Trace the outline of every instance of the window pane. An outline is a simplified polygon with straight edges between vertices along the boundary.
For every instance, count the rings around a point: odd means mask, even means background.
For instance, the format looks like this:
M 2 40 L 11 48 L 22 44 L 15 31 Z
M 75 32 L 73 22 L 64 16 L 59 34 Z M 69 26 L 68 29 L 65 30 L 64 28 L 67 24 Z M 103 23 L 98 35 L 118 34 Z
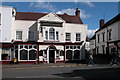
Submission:
M 38 46 L 34 45 L 34 48 L 37 49 L 37 47 Z
M 55 40 L 55 32 L 54 28 L 50 28 L 49 31 L 49 39 L 51 40 Z
M 20 53 L 20 60 L 28 60 L 28 51 L 26 50 L 21 50 Z
M 29 60 L 35 60 L 36 58 L 36 51 L 34 50 L 30 50 L 29 53 Z
M 66 33 L 66 41 L 71 41 L 71 34 L 70 33 Z
M 22 40 L 22 31 L 16 31 L 16 39 L 18 40 Z
M 45 31 L 45 39 L 48 40 L 48 31 Z
M 69 49 L 69 46 L 66 46 L 66 49 Z
M 32 45 L 29 45 L 29 49 L 32 48 Z
M 67 59 L 71 60 L 72 58 L 72 51 L 71 50 L 67 50 L 66 53 L 66 59 Z
M 59 40 L 59 34 L 57 30 L 56 35 L 56 40 Z
M 78 49 L 80 49 L 80 46 L 77 46 Z
M 7 60 L 8 54 L 1 54 L 2 60 Z
M 28 49 L 28 45 L 23 46 L 27 49 Z
M 70 49 L 73 49 L 73 46 L 70 46 Z
M 76 49 L 76 46 L 74 46 L 74 49 Z
M 20 45 L 20 49 L 23 48 L 23 45 Z
M 74 59 L 79 59 L 80 57 L 80 51 L 79 50 L 75 50 L 74 53 Z
M 34 41 L 34 31 L 29 31 L 29 37 L 28 35 L 29 41 Z
M 80 33 L 76 33 L 76 41 L 80 41 Z

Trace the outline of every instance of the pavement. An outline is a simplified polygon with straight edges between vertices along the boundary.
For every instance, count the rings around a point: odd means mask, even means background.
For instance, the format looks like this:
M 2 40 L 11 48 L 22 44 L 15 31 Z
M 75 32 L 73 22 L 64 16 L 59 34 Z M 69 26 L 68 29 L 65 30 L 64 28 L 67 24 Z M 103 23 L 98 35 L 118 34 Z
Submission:
M 120 68 L 120 64 L 118 65 L 109 66 L 108 64 L 97 64 L 91 65 L 83 64 L 69 63 L 53 63 L 45 64 L 42 63 L 38 64 L 12 64 L 6 65 L 2 65 L 2 69 L 24 69 L 37 68 L 44 68 L 57 67 L 80 67 L 82 69 L 100 69 L 103 68 L 101 69 L 106 68 Z

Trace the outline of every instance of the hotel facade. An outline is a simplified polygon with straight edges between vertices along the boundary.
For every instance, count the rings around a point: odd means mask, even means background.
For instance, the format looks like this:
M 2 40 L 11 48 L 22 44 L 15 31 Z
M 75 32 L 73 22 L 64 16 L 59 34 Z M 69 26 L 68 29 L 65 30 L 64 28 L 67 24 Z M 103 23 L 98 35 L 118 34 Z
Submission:
M 0 61 L 4 64 L 8 64 L 13 58 L 17 58 L 18 63 L 35 63 L 37 60 L 37 63 L 44 63 L 42 62 L 51 63 L 64 62 L 79 61 L 83 59 L 85 59 L 85 46 L 87 31 L 87 26 L 85 23 L 84 25 L 82 21 L 80 18 L 80 11 L 77 7 L 76 10 L 75 15 L 69 15 L 65 13 L 64 14 L 46 13 L 23 12 L 16 12 L 16 9 L 12 7 L 10 7 L 2 6 L 1 8 L 0 17 L 1 15 L 0 26 L 0 31 L 1 37 L 0 35 L 1 42 L 1 46 L 0 48 L 1 52 L 0 57 Z

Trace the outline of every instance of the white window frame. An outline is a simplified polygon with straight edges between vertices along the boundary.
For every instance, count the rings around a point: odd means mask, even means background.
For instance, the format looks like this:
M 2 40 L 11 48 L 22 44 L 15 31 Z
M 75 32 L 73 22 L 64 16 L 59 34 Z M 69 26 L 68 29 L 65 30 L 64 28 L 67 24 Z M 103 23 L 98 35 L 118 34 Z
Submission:
M 47 40 L 47 41 L 59 41 L 59 31 L 52 27 L 50 27 L 44 31 L 44 40 Z M 50 31 L 49 32 L 50 28 L 53 28 L 54 29 L 54 39 L 50 39 Z M 56 33 L 58 32 L 58 39 L 57 39 L 57 34 Z M 47 34 L 46 34 L 46 31 L 47 31 Z M 46 36 L 47 35 L 47 36 Z
M 49 31 L 46 30 L 45 33 L 45 40 L 48 40 L 49 38 L 49 33 L 48 35 Z M 46 32 L 47 32 L 47 33 L 46 34 Z
M 23 31 L 21 30 L 16 30 L 16 40 L 22 40 L 23 35 Z M 20 32 L 22 32 L 21 35 L 17 36 L 17 31 Z M 19 38 L 17 37 L 22 36 Z
M 58 42 L 59 38 L 59 31 L 56 31 L 56 39 Z
M 67 32 L 65 34 L 65 41 L 71 41 L 71 33 Z M 69 33 L 69 37 L 68 35 Z
M 56 32 L 55 29 L 51 27 L 52 28 L 49 28 L 49 40 L 54 41 L 55 39 L 56 34 L 55 36 Z M 51 29 L 55 30 L 54 31 L 52 35 L 50 33 L 50 29 Z M 54 36 L 53 37 L 53 38 L 50 37 Z
M 30 41 L 34 41 L 35 39 L 35 31 L 28 31 L 28 40 Z M 30 32 L 34 33 L 33 34 L 31 39 L 30 36 L 31 38 Z
M 76 42 L 77 41 L 81 41 L 81 33 L 77 33 L 75 34 L 76 38 Z M 76 35 L 79 34 L 79 37 Z M 78 40 L 78 39 L 79 39 L 80 40 Z

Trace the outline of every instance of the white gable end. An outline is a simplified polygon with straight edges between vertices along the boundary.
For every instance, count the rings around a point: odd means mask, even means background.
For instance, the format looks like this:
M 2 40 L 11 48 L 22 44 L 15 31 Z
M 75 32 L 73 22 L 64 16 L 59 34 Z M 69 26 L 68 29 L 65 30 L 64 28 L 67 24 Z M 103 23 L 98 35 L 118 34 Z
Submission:
M 41 21 L 45 21 L 54 22 L 65 22 L 65 21 L 54 13 L 50 13 L 46 15 L 39 19 L 37 20 Z

